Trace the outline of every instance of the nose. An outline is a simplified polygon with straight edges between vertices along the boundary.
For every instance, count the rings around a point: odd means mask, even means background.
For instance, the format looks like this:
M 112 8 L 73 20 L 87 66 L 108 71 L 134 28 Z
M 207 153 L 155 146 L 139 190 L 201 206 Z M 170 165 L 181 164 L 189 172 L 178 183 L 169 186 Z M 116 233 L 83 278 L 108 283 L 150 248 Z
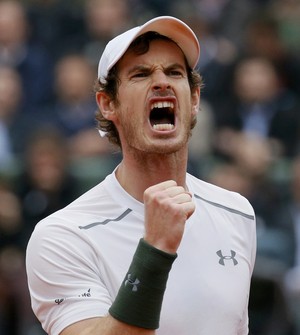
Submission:
M 171 86 L 169 80 L 168 76 L 161 70 L 156 70 L 153 74 L 153 81 L 152 86 L 153 90 L 157 91 L 162 90 L 162 91 L 165 90 L 170 89 Z

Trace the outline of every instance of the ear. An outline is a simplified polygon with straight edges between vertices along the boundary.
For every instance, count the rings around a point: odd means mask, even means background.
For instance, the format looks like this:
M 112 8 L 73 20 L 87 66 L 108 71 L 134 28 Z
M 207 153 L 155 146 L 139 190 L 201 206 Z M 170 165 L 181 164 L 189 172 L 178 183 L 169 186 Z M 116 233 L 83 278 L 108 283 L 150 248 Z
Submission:
M 102 114 L 106 119 L 111 120 L 114 118 L 115 112 L 114 104 L 110 98 L 105 92 L 100 91 L 96 93 L 96 101 L 99 108 Z
M 200 87 L 196 88 L 192 94 L 191 100 L 192 102 L 192 113 L 195 117 L 198 113 L 200 104 L 200 88 L 198 88 Z

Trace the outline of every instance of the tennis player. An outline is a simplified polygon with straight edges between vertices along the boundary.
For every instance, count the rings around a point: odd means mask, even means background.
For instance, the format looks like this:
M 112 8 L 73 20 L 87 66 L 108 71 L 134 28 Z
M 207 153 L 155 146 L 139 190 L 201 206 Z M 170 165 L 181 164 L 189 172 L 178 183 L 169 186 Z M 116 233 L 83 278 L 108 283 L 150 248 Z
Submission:
M 155 18 L 116 37 L 108 43 L 100 59 L 96 89 L 96 98 L 99 108 L 97 118 L 101 134 L 120 147 L 123 159 L 113 172 L 103 181 L 66 207 L 51 215 L 37 224 L 28 245 L 26 263 L 33 310 L 47 333 L 54 335 L 248 335 L 248 303 L 251 277 L 255 261 L 256 247 L 255 215 L 249 202 L 242 196 L 202 181 L 187 173 L 188 143 L 199 109 L 201 78 L 196 69 L 200 52 L 198 41 L 194 33 L 184 22 L 172 17 L 165 16 Z

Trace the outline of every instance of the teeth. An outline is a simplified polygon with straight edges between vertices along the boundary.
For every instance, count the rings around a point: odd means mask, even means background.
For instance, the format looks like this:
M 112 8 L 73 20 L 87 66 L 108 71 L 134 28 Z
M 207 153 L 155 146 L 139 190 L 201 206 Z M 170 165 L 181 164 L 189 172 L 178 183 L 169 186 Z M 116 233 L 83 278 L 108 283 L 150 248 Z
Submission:
M 173 124 L 155 124 L 154 126 L 153 124 L 153 129 L 163 131 L 171 130 L 175 127 L 174 126 Z
M 156 108 L 172 108 L 173 110 L 174 106 L 174 103 L 169 101 L 163 101 L 159 102 L 156 102 L 151 105 L 151 109 Z
M 169 131 L 175 128 L 174 124 L 170 123 L 163 123 L 163 120 L 161 120 L 160 123 L 155 123 L 155 121 L 152 122 L 153 129 L 159 131 Z M 151 104 L 151 110 L 161 108 L 168 108 L 172 110 L 174 109 L 174 103 L 170 101 L 158 101 Z M 165 122 L 168 122 L 166 119 Z

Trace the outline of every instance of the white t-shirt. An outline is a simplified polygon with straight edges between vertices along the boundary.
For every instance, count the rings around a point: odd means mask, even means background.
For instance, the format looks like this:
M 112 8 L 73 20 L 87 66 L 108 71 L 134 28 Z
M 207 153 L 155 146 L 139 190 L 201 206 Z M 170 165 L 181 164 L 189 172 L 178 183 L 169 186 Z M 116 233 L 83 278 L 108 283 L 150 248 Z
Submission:
M 58 335 L 64 328 L 73 323 L 88 318 L 107 315 L 109 309 L 127 272 L 137 245 L 144 232 L 144 206 L 123 190 L 113 173 L 103 181 L 63 209 L 56 212 L 38 223 L 28 244 L 26 261 L 29 285 L 33 309 L 46 332 L 51 335 Z M 186 223 L 185 231 L 176 259 L 170 272 L 163 302 L 158 335 L 248 335 L 248 304 L 250 281 L 255 261 L 256 247 L 255 217 L 252 207 L 244 197 L 207 183 L 187 174 L 187 184 L 196 205 L 196 210 Z

